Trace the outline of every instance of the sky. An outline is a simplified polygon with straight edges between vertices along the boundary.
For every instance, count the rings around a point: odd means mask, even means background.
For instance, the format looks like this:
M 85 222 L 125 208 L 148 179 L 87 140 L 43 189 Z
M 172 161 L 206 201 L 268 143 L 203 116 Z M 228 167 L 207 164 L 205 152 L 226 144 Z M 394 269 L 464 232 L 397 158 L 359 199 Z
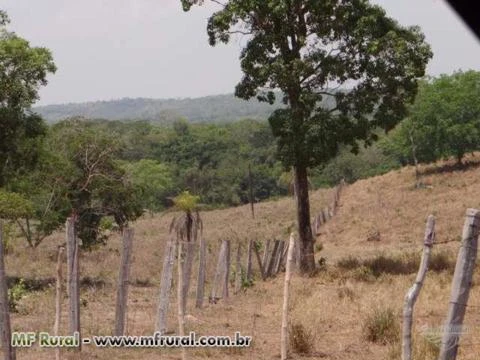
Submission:
M 245 42 L 245 38 L 237 38 L 228 45 L 209 46 L 206 31 L 207 17 L 219 7 L 206 1 L 207 6 L 195 7 L 188 13 L 183 12 L 179 0 L 84 0 L 80 1 L 52 0 L 0 0 L 0 9 L 6 10 L 11 19 L 10 29 L 29 41 L 32 46 L 42 46 L 51 49 L 58 71 L 48 78 L 48 85 L 40 89 L 40 99 L 37 105 L 117 99 L 126 97 L 171 98 L 197 97 L 217 94 L 232 93 L 235 85 L 242 77 L 238 59 L 239 53 Z M 434 55 L 427 68 L 427 73 L 434 76 L 444 73 L 451 73 L 456 70 L 480 69 L 480 42 L 444 0 L 375 0 L 371 1 L 382 6 L 390 17 L 395 18 L 401 25 L 419 25 L 426 36 L 426 40 L 432 47 Z

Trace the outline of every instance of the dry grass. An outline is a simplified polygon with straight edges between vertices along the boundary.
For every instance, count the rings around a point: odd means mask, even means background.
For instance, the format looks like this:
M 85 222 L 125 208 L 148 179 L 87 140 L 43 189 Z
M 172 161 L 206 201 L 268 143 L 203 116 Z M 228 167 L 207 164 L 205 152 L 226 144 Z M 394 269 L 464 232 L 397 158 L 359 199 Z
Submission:
M 421 249 L 426 218 L 430 213 L 436 216 L 437 241 L 446 243 L 435 246 L 435 252 L 442 254 L 435 262 L 440 270 L 457 253 L 466 207 L 480 207 L 480 171 L 477 167 L 449 172 L 432 173 L 433 166 L 428 169 L 432 188 L 414 189 L 413 168 L 406 168 L 381 176 L 357 182 L 343 190 L 337 215 L 323 226 L 316 241 L 323 247 L 317 257 L 326 257 L 325 269 L 312 278 L 292 277 L 291 321 L 301 325 L 313 336 L 312 356 L 334 360 L 373 360 L 394 359 L 399 353 L 399 344 L 385 345 L 367 342 L 363 338 L 363 322 L 373 307 L 393 308 L 398 322 L 406 290 L 413 284 Z M 186 329 L 202 334 L 232 335 L 236 331 L 253 337 L 253 346 L 240 350 L 214 349 L 188 349 L 188 359 L 210 358 L 247 360 L 278 359 L 280 351 L 280 331 L 283 285 L 282 276 L 262 282 L 256 273 L 255 285 L 219 304 L 207 304 L 201 311 L 193 308 L 195 283 L 192 287 Z M 134 223 L 135 235 L 126 332 L 131 335 L 147 335 L 153 333 L 164 244 L 172 214 L 147 216 Z M 246 243 L 250 239 L 286 239 L 289 230 L 295 223 L 294 203 L 291 198 L 256 204 L 256 218 L 252 220 L 248 206 L 202 213 L 208 249 L 207 295 L 210 288 L 219 242 L 225 238 Z M 82 303 L 81 314 L 83 336 L 112 334 L 116 287 L 120 257 L 120 236 L 114 235 L 106 246 L 81 256 L 81 275 L 84 280 L 81 292 Z M 432 352 L 424 330 L 434 332 L 442 324 L 450 296 L 451 271 L 430 271 L 416 305 L 414 325 L 416 351 L 428 360 Z M 35 251 L 28 249 L 20 239 L 14 245 L 14 250 L 5 258 L 8 275 L 31 279 L 47 279 L 54 276 L 56 247 L 65 240 L 60 232 L 49 238 Z M 12 326 L 15 331 L 52 331 L 54 316 L 54 288 L 48 287 L 30 293 L 18 302 L 18 313 L 12 314 Z M 80 356 L 63 351 L 64 359 L 179 359 L 179 351 L 160 349 L 98 349 L 86 345 Z M 478 308 L 468 307 L 465 322 L 470 330 L 462 339 L 458 360 L 473 360 L 480 358 L 480 347 L 477 343 L 479 321 Z M 34 348 L 18 350 L 18 359 L 51 360 L 53 350 Z M 329 202 L 332 192 L 327 189 L 312 192 L 312 216 Z M 470 301 L 471 305 L 480 306 L 480 271 L 476 271 Z M 335 264 L 351 255 L 350 271 L 343 269 Z M 176 331 L 174 306 L 170 307 L 169 330 Z M 65 297 L 61 332 L 67 334 L 66 316 L 67 310 Z M 401 259 L 401 264 L 392 264 L 386 259 Z M 300 359 L 302 355 L 292 353 L 291 359 Z M 382 255 L 385 259 L 373 266 Z

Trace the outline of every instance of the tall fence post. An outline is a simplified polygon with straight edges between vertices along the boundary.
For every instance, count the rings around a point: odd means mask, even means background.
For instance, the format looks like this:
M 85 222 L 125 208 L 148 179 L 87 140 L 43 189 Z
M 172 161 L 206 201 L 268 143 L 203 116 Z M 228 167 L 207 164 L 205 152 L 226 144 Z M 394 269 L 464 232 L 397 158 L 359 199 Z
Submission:
M 205 285 L 206 271 L 206 244 L 205 240 L 202 235 L 200 239 L 199 260 L 199 269 L 197 282 L 196 303 L 196 308 L 200 308 L 203 306 L 204 294 Z
M 253 240 L 249 240 L 247 252 L 246 274 L 246 278 L 247 282 L 250 282 L 252 279 L 252 258 L 253 248 L 255 245 Z
M 9 310 L 8 297 L 8 292 L 5 269 L 4 262 L 3 225 L 0 220 L 0 322 L 1 342 L 5 360 L 16 360 L 16 354 L 15 349 L 11 343 L 11 330 Z
M 226 252 L 227 248 L 226 250 L 227 244 L 225 239 L 224 241 L 222 241 L 217 261 L 217 264 L 213 282 L 212 281 L 212 285 L 210 299 L 211 302 L 215 302 L 217 301 L 219 297 L 217 293 L 217 288 L 218 284 L 220 281 L 222 272 L 224 268 L 224 264 L 223 264 Z M 223 280 L 222 283 L 223 285 Z
M 241 290 L 242 284 L 242 278 L 241 257 L 241 244 L 239 241 L 236 254 L 235 273 L 235 281 L 234 294 L 236 294 Z
M 125 321 L 127 305 L 128 294 L 129 272 L 131 258 L 134 230 L 130 228 L 125 228 L 123 231 L 123 245 L 120 268 L 117 295 L 115 318 L 115 335 L 120 336 L 124 335 L 125 327 Z
M 78 239 L 75 232 L 75 219 L 69 216 L 66 221 L 67 252 L 67 269 L 68 287 L 69 309 L 69 326 L 70 334 L 72 335 L 77 332 L 80 336 L 80 311 L 79 304 L 80 300 L 79 283 L 79 248 Z M 81 350 L 81 343 L 79 343 L 78 350 Z
M 452 283 L 452 289 L 449 307 L 442 337 L 439 360 L 454 360 L 457 355 L 459 343 L 459 339 L 462 332 L 463 321 L 468 301 L 477 254 L 480 219 L 480 211 L 476 209 L 467 209 L 466 214 L 462 237 L 462 242 L 457 259 L 455 270 Z
M 224 260 L 224 274 L 223 285 L 222 298 L 226 300 L 229 296 L 229 286 L 228 288 L 229 283 L 230 265 L 230 256 L 231 244 L 230 240 L 225 240 L 226 244 L 226 248 Z
M 176 247 L 176 243 L 171 237 L 167 242 L 165 250 L 162 271 L 160 287 L 158 304 L 156 325 L 155 327 L 156 331 L 163 335 L 166 331 L 168 313 L 170 290 L 171 290 L 173 273 L 174 264 Z
M 412 317 L 415 303 L 423 285 L 428 268 L 432 248 L 435 238 L 435 219 L 433 215 L 430 215 L 427 220 L 423 245 L 423 252 L 418 272 L 413 286 L 408 291 L 405 297 L 405 300 L 403 312 L 402 347 L 402 360 L 412 360 L 412 338 L 411 334 L 412 328 Z
M 56 286 L 55 309 L 55 320 L 54 324 L 53 331 L 54 336 L 59 336 L 59 332 L 61 321 L 61 310 L 62 288 L 62 284 L 63 280 L 62 271 L 63 256 L 64 246 L 59 246 L 58 249 L 57 259 L 56 274 Z M 55 359 L 60 360 L 60 347 L 55 347 Z
M 182 305 L 183 307 L 183 311 L 186 315 L 188 297 L 190 285 L 190 281 L 195 253 L 196 242 L 190 241 L 185 242 L 185 248 L 184 252 L 185 254 L 183 274 L 183 283 L 182 287 L 183 295 L 183 301 Z
M 293 260 L 293 256 L 295 241 L 292 233 L 290 236 L 288 250 L 285 278 L 284 287 L 284 295 L 282 313 L 281 338 L 281 360 L 286 360 L 287 358 L 288 329 L 288 314 L 289 294 L 289 290 L 292 264 Z

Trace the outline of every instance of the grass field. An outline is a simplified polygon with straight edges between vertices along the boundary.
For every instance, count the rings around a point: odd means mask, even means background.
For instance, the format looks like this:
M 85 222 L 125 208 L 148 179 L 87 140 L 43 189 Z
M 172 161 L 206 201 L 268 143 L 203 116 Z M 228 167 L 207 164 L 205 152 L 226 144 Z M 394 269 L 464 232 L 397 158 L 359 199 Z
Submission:
M 438 270 L 429 272 L 415 309 L 414 325 L 416 360 L 435 359 L 436 329 L 442 325 L 448 304 L 454 263 L 459 244 L 466 208 L 480 208 L 480 170 L 477 156 L 467 159 L 472 162 L 468 168 L 456 169 L 448 162 L 422 167 L 426 188 L 414 189 L 413 168 L 409 167 L 380 176 L 356 182 L 343 190 L 337 215 L 323 226 L 316 242 L 324 247 L 316 256 L 326 258 L 326 267 L 313 277 L 305 278 L 295 275 L 292 280 L 291 323 L 297 326 L 299 340 L 306 340 L 306 354 L 291 352 L 291 359 L 314 358 L 346 360 L 355 359 L 362 360 L 399 359 L 400 344 L 393 339 L 401 323 L 401 314 L 404 295 L 414 281 L 416 269 L 409 268 L 401 272 L 389 267 L 390 261 L 378 272 L 371 270 L 369 259 L 395 259 L 406 262 L 420 258 L 426 218 L 430 213 L 436 216 L 436 244 L 434 251 L 445 263 Z M 257 276 L 254 286 L 215 304 L 207 304 L 200 310 L 194 308 L 194 283 L 188 305 L 187 330 L 204 335 L 232 335 L 236 331 L 253 337 L 253 346 L 246 349 L 187 349 L 187 359 L 202 359 L 206 358 L 255 360 L 280 358 L 280 332 L 283 285 L 283 277 L 281 272 L 276 278 L 262 282 Z M 148 335 L 153 334 L 164 245 L 174 212 L 161 215 L 145 216 L 134 224 L 135 234 L 127 319 L 127 335 Z M 219 243 L 222 239 L 231 239 L 234 243 L 277 238 L 287 240 L 289 231 L 295 224 L 294 202 L 290 197 L 261 203 L 255 206 L 256 218 L 251 219 L 249 206 L 203 212 L 204 236 L 208 243 L 208 261 L 207 294 L 214 269 Z M 120 235 L 114 234 L 105 246 L 81 255 L 80 264 L 83 283 L 81 294 L 81 314 L 82 336 L 111 335 L 114 324 L 116 286 L 120 256 Z M 27 248 L 23 239 L 15 239 L 12 251 L 6 256 L 6 271 L 11 276 L 37 280 L 55 277 L 56 247 L 64 241 L 64 234 L 60 232 L 48 238 L 35 250 Z M 18 312 L 12 314 L 12 331 L 53 331 L 55 287 L 48 286 L 41 291 L 28 292 L 18 303 Z M 462 338 L 458 360 L 474 360 L 480 358 L 480 292 L 479 287 L 480 273 L 477 269 L 466 315 L 467 332 Z M 81 355 L 62 350 L 63 359 L 180 359 L 180 351 L 160 349 L 102 349 L 84 345 Z M 370 316 L 377 311 L 373 321 L 381 321 L 380 312 L 390 310 L 393 315 L 389 327 L 395 329 L 386 341 L 371 342 L 367 340 L 366 327 Z M 54 359 L 54 350 L 35 347 L 17 350 L 17 359 Z M 311 193 L 312 216 L 329 203 L 333 190 L 318 190 Z M 174 291 L 172 297 L 169 329 L 176 331 Z M 63 302 L 62 334 L 67 334 L 67 299 L 65 295 Z

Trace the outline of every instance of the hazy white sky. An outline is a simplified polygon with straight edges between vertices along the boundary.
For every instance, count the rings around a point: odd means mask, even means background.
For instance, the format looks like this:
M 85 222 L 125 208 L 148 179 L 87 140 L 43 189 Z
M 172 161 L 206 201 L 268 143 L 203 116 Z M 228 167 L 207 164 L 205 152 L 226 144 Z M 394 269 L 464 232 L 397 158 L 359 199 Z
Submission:
M 179 0 L 0 0 L 0 9 L 6 10 L 12 21 L 9 28 L 36 46 L 44 46 L 52 50 L 58 69 L 57 73 L 49 78 L 49 84 L 41 90 L 40 104 L 45 104 L 117 99 L 124 97 L 140 97 L 163 98 L 194 97 L 232 92 L 241 75 L 238 59 L 239 52 L 244 42 L 240 38 L 228 46 L 222 45 L 213 48 L 208 45 L 206 30 L 207 18 L 216 6 L 195 7 L 188 14 L 182 11 Z M 389 15 L 404 25 L 420 25 L 433 49 L 434 57 L 429 64 L 428 73 L 432 75 L 451 72 L 458 69 L 471 69 L 480 70 L 480 43 L 444 0 L 374 0 L 384 7 Z

